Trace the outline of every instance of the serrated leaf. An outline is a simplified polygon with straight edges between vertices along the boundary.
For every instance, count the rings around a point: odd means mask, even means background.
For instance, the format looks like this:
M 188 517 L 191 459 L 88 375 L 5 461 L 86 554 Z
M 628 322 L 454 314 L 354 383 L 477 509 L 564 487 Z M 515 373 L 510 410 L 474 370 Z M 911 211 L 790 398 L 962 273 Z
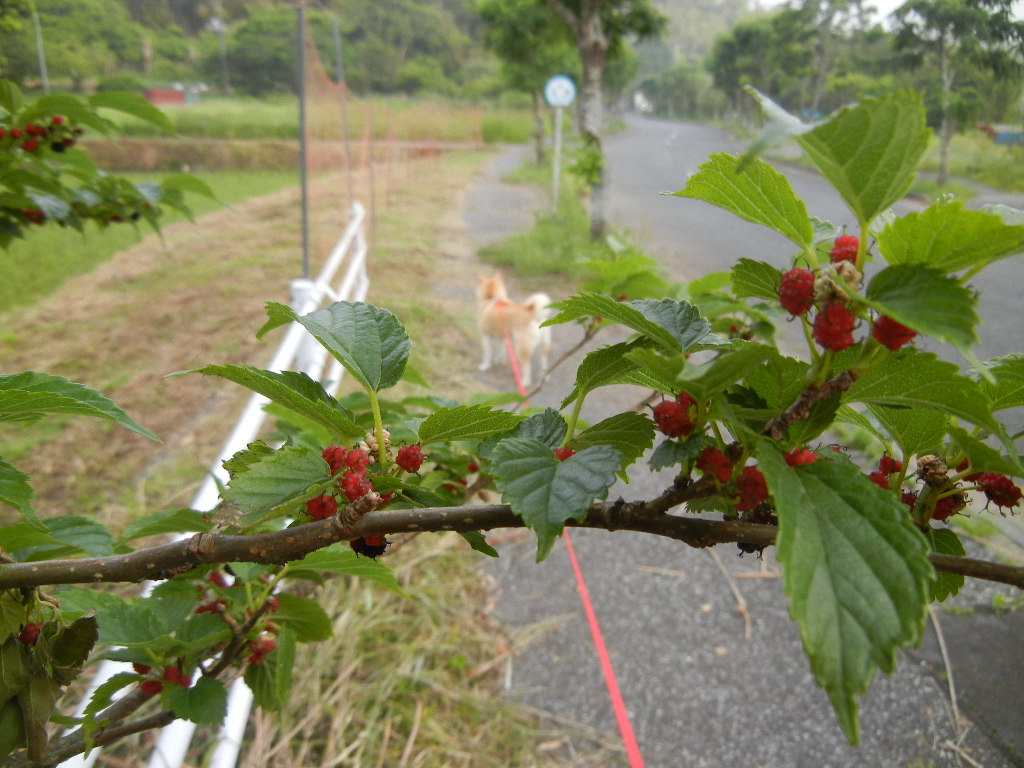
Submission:
M 857 699 L 867 688 L 876 671 L 893 672 L 899 648 L 919 642 L 924 626 L 933 570 L 928 559 L 928 545 L 897 497 L 873 484 L 851 461 L 827 451 L 820 453 L 818 462 L 795 469 L 788 467 L 781 453 L 767 440 L 758 444 L 758 457 L 779 517 L 777 552 L 791 614 L 798 623 L 816 681 L 827 692 L 850 744 L 857 744 L 860 734 Z
M 412 345 L 401 322 L 389 311 L 372 305 L 355 302 L 337 302 L 300 317 L 290 307 L 276 302 L 268 302 L 266 306 L 269 320 L 258 333 L 259 338 L 269 329 L 281 325 L 282 320 L 299 322 L 369 391 L 378 392 L 393 386 L 400 380 L 407 364 Z
M 650 343 L 644 339 L 636 339 L 629 342 L 623 342 L 599 348 L 588 352 L 577 369 L 575 387 L 561 404 L 562 408 L 600 387 L 625 382 L 639 367 L 637 363 L 630 359 L 629 354 L 634 350 L 646 348 Z
M 15 596 L 14 592 L 6 591 L 0 591 L 0 643 L 5 642 L 8 637 L 19 632 L 21 627 L 27 621 L 27 609 Z
M 12 635 L 0 642 L 0 702 L 4 702 L 17 695 L 27 682 L 31 673 L 27 647 Z
M 760 298 L 772 301 L 778 301 L 782 271 L 765 262 L 742 258 L 733 267 L 731 273 L 731 285 L 734 295 L 738 297 Z
M 622 464 L 618 471 L 623 472 L 652 447 L 655 433 L 655 426 L 651 418 L 644 414 L 630 411 L 621 413 L 608 418 L 580 432 L 574 439 L 572 443 L 575 449 L 579 450 L 598 445 L 610 445 L 622 455 Z
M 746 160 L 741 171 L 741 159 L 725 153 L 715 153 L 688 180 L 685 189 L 674 193 L 678 196 L 699 199 L 727 210 L 745 220 L 773 229 L 806 250 L 812 245 L 814 234 L 805 203 L 794 192 L 787 178 L 761 159 Z
M 850 424 L 859 428 L 865 431 L 877 439 L 883 446 L 888 446 L 891 436 L 880 431 L 879 426 L 864 414 L 845 404 L 841 404 L 836 413 L 836 422 Z
M 386 564 L 371 558 L 358 556 L 347 543 L 338 543 L 313 552 L 288 565 L 288 578 L 303 578 L 303 572 L 310 571 L 316 574 L 325 573 L 353 576 L 371 581 L 402 596 L 408 596 L 399 584 L 392 569 Z
M 904 91 L 890 94 L 880 99 L 868 99 L 853 107 L 846 108 L 812 130 L 797 137 L 797 141 L 822 173 L 852 209 L 858 221 L 866 224 L 903 197 L 913 184 L 920 159 L 927 146 L 929 136 L 922 97 L 914 92 Z
M 790 427 L 787 434 L 787 443 L 793 447 L 803 445 L 816 439 L 832 426 L 835 419 L 835 415 L 840 405 L 841 399 L 838 394 L 815 403 L 811 408 L 806 418 L 799 420 Z
M 47 519 L 47 525 L 51 536 L 66 548 L 70 552 L 79 552 L 96 557 L 102 557 L 113 554 L 115 541 L 112 533 L 107 527 L 96 521 L 79 515 L 59 516 Z M 53 552 L 46 552 L 47 557 L 59 556 Z M 40 559 L 32 556 L 27 559 Z
M 992 472 L 1014 476 L 1021 476 L 1021 469 L 1011 461 L 990 446 L 974 437 L 960 426 L 950 426 L 947 430 L 952 440 L 951 447 L 963 453 L 969 464 L 972 472 Z
M 927 535 L 933 552 L 959 557 L 966 557 L 966 551 L 959 537 L 951 528 L 930 528 Z M 965 583 L 965 575 L 938 571 L 936 577 L 931 586 L 931 597 L 933 601 L 943 602 L 949 597 L 957 595 Z
M 299 502 L 314 493 L 313 487 L 328 482 L 331 478 L 329 466 L 319 452 L 299 445 L 292 445 L 283 447 L 234 473 L 222 494 L 224 499 L 234 503 L 249 515 L 260 515 L 285 504 Z
M 669 351 L 678 351 L 682 348 L 673 333 L 647 317 L 641 310 L 638 302 L 621 303 L 609 296 L 596 294 L 581 294 L 551 305 L 560 310 L 556 316 L 546 321 L 544 325 L 556 325 L 575 321 L 585 317 L 599 317 L 609 321 L 621 324 L 647 337 L 657 345 Z
M 561 533 L 567 520 L 583 520 L 593 502 L 604 498 L 615 479 L 615 473 L 621 463 L 621 456 L 617 450 L 605 445 L 590 447 L 563 461 L 556 459 L 551 448 L 537 440 L 521 438 L 509 438 L 497 445 L 494 451 L 492 470 L 499 490 L 514 512 L 536 533 L 538 540 L 537 561 L 545 559 L 550 552 L 555 540 Z
M 282 593 L 278 595 L 279 607 L 274 616 L 274 622 L 283 627 L 287 627 L 294 632 L 297 642 L 310 642 L 328 639 L 332 634 L 332 624 L 330 619 L 319 602 L 315 600 Z
M 889 264 L 923 264 L 945 273 L 952 273 L 967 269 L 977 268 L 1024 251 L 1024 225 L 1009 225 L 998 214 L 965 209 L 961 201 L 933 205 L 922 212 L 914 212 L 896 219 L 878 235 L 878 251 Z
M 80 669 L 90 654 L 98 638 L 98 630 L 97 619 L 93 616 L 83 616 L 78 618 L 60 632 L 50 646 L 51 656 L 55 664 L 64 667 L 71 667 Z
M 1000 429 L 992 415 L 978 383 L 958 374 L 957 365 L 939 360 L 934 354 L 910 351 L 891 354 L 883 363 L 857 380 L 843 396 L 844 402 L 861 402 L 893 407 L 921 408 L 951 415 L 999 433 Z
M 174 712 L 177 717 L 201 725 L 218 725 L 222 723 L 227 712 L 227 690 L 222 682 L 211 677 L 200 676 L 193 686 L 189 687 L 175 685 L 165 686 L 163 697 L 164 703 Z
M 722 351 L 708 362 L 700 364 L 687 363 L 676 380 L 679 389 L 687 392 L 700 401 L 707 401 L 714 395 L 744 380 L 748 374 L 762 367 L 769 358 L 779 356 L 772 347 L 756 344 L 746 344 L 739 347 Z
M 95 108 L 104 108 L 118 111 L 154 125 L 167 133 L 173 133 L 174 129 L 173 125 L 166 115 L 140 94 L 131 92 L 112 91 L 114 92 L 101 92 L 91 95 L 88 100 L 90 105 Z
M 462 405 L 439 409 L 425 419 L 419 426 L 418 435 L 421 443 L 425 445 L 434 442 L 448 442 L 462 440 L 484 439 L 514 429 L 523 419 L 521 415 L 480 405 L 473 406 Z
M 98 641 L 105 645 L 147 645 L 164 633 L 164 626 L 144 601 L 129 603 L 119 599 L 111 600 L 104 599 L 96 608 L 96 616 L 99 626 L 100 632 Z
M 1024 355 L 1015 354 L 986 361 L 984 365 L 984 370 L 991 378 L 986 377 L 979 384 L 988 399 L 992 412 L 1024 405 Z
M 818 123 L 805 123 L 795 116 L 789 113 L 779 105 L 752 86 L 746 85 L 743 89 L 758 101 L 767 119 L 766 123 L 761 133 L 755 140 L 744 155 L 740 166 L 741 170 L 766 150 L 785 143 L 791 139 L 813 129 Z
M 87 415 L 112 420 L 134 432 L 159 442 L 157 437 L 138 424 L 110 400 L 96 391 L 62 377 L 49 374 L 28 371 L 9 375 L 0 375 L 0 421 L 34 420 L 48 413 Z
M 545 408 L 542 412 L 533 414 L 521 422 L 516 428 L 513 434 L 518 438 L 529 438 L 537 440 L 554 449 L 560 446 L 565 439 L 568 429 L 568 425 L 563 416 L 557 411 L 551 408 Z
M 121 541 L 126 542 L 157 535 L 202 532 L 208 532 L 214 525 L 204 513 L 191 509 L 168 509 L 150 513 L 129 525 L 122 534 Z
M 217 376 L 232 381 L 264 396 L 278 404 L 317 423 L 343 438 L 361 438 L 366 430 L 354 423 L 352 415 L 340 406 L 335 398 L 326 392 L 321 384 L 304 373 L 291 371 L 275 372 L 241 364 L 227 365 L 210 365 L 189 372 Z
M 489 557 L 495 558 L 499 557 L 498 551 L 487 542 L 482 532 L 478 531 L 465 531 L 459 533 L 467 542 L 473 550 L 481 553 Z
M 667 439 L 658 445 L 652 453 L 648 461 L 650 468 L 654 471 L 659 471 L 667 467 L 681 465 L 697 458 L 706 446 L 712 444 L 704 435 L 693 435 L 682 441 Z
M 0 456 L 0 502 L 5 503 L 15 508 L 21 513 L 27 524 L 40 531 L 45 531 L 46 527 L 37 516 L 32 503 L 34 496 L 34 491 L 29 480 L 29 476 L 19 470 Z M 0 546 L 4 545 L 0 540 Z
M 932 451 L 938 448 L 944 439 L 948 428 L 949 420 L 947 415 L 934 411 L 905 408 L 894 408 L 877 405 L 871 405 L 867 407 L 900 448 L 904 456 L 909 456 Z
M 83 726 L 87 735 L 99 725 L 93 720 L 92 716 L 100 712 L 112 703 L 113 695 L 129 685 L 137 683 L 140 679 L 139 675 L 129 672 L 121 672 L 113 675 L 96 687 L 82 712 L 85 717 Z M 87 727 L 91 720 L 91 728 Z
M 956 280 L 937 270 L 917 265 L 900 264 L 888 267 L 876 274 L 868 284 L 866 293 L 867 303 L 881 313 L 919 332 L 952 344 L 962 350 L 977 342 L 976 326 L 981 321 L 974 309 L 978 301 L 973 294 Z

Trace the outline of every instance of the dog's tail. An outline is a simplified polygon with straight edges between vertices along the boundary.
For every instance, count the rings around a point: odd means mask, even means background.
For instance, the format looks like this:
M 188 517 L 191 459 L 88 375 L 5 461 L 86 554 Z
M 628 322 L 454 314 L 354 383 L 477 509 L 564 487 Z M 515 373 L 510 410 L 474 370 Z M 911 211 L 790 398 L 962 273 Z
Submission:
M 527 308 L 533 317 L 540 321 L 548 320 L 549 314 L 548 308 L 552 301 L 549 295 L 539 292 L 531 295 L 523 302 L 523 306 Z

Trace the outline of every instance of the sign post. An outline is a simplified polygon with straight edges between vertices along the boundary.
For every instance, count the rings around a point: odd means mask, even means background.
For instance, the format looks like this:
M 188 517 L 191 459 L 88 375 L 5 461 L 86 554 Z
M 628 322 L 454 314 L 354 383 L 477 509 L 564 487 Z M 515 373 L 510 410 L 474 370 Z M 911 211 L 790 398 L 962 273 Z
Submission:
M 555 75 L 547 81 L 544 91 L 545 97 L 549 105 L 555 109 L 555 137 L 553 168 L 552 213 L 556 213 L 558 204 L 562 139 L 563 110 L 573 103 L 576 93 L 575 85 L 569 77 L 562 75 Z

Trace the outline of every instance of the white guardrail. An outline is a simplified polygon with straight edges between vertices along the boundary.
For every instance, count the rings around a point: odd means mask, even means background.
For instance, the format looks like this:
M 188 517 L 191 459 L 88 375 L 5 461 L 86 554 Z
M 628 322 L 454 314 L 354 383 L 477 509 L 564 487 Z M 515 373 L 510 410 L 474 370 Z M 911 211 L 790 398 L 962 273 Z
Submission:
M 301 316 L 315 310 L 327 299 L 331 301 L 363 301 L 370 285 L 366 269 L 365 209 L 360 203 L 353 203 L 351 220 L 316 280 L 298 279 L 292 282 L 292 306 Z M 327 352 L 300 324 L 292 322 L 268 368 L 276 372 L 288 370 L 300 371 L 323 383 L 329 393 L 336 393 L 344 370 L 335 359 L 324 377 Z M 269 401 L 261 395 L 253 395 L 213 464 L 210 472 L 191 503 L 191 508 L 200 511 L 212 511 L 219 499 L 219 485 L 227 483 L 228 477 L 221 464 L 257 438 L 266 416 L 264 407 Z M 238 678 L 229 690 L 227 715 L 219 730 L 211 755 L 201 763 L 209 768 L 233 768 L 236 764 L 252 703 L 251 690 Z M 196 727 L 193 722 L 178 720 L 160 730 L 146 768 L 181 768 Z M 127 663 L 105 661 L 100 664 L 76 713 L 80 717 L 96 688 L 115 674 L 132 669 Z M 97 747 L 86 756 L 76 756 L 60 764 L 61 768 L 92 768 L 101 751 Z M 331 285 L 344 263 L 345 267 L 336 289 Z M 156 584 L 143 584 L 143 594 L 147 594 Z

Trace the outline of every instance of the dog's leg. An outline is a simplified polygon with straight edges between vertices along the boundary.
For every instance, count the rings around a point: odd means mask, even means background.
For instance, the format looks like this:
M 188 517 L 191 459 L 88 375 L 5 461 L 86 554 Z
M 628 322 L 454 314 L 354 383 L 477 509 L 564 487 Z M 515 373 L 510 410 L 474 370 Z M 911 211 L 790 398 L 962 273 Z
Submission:
M 548 369 L 550 353 L 552 344 L 551 333 L 550 327 L 544 327 L 539 329 L 538 345 L 539 349 L 539 353 L 540 375 L 543 376 Z
M 493 361 L 492 356 L 491 340 L 488 334 L 484 332 L 481 334 L 482 356 L 482 361 L 479 367 L 479 371 L 487 371 L 491 366 Z

